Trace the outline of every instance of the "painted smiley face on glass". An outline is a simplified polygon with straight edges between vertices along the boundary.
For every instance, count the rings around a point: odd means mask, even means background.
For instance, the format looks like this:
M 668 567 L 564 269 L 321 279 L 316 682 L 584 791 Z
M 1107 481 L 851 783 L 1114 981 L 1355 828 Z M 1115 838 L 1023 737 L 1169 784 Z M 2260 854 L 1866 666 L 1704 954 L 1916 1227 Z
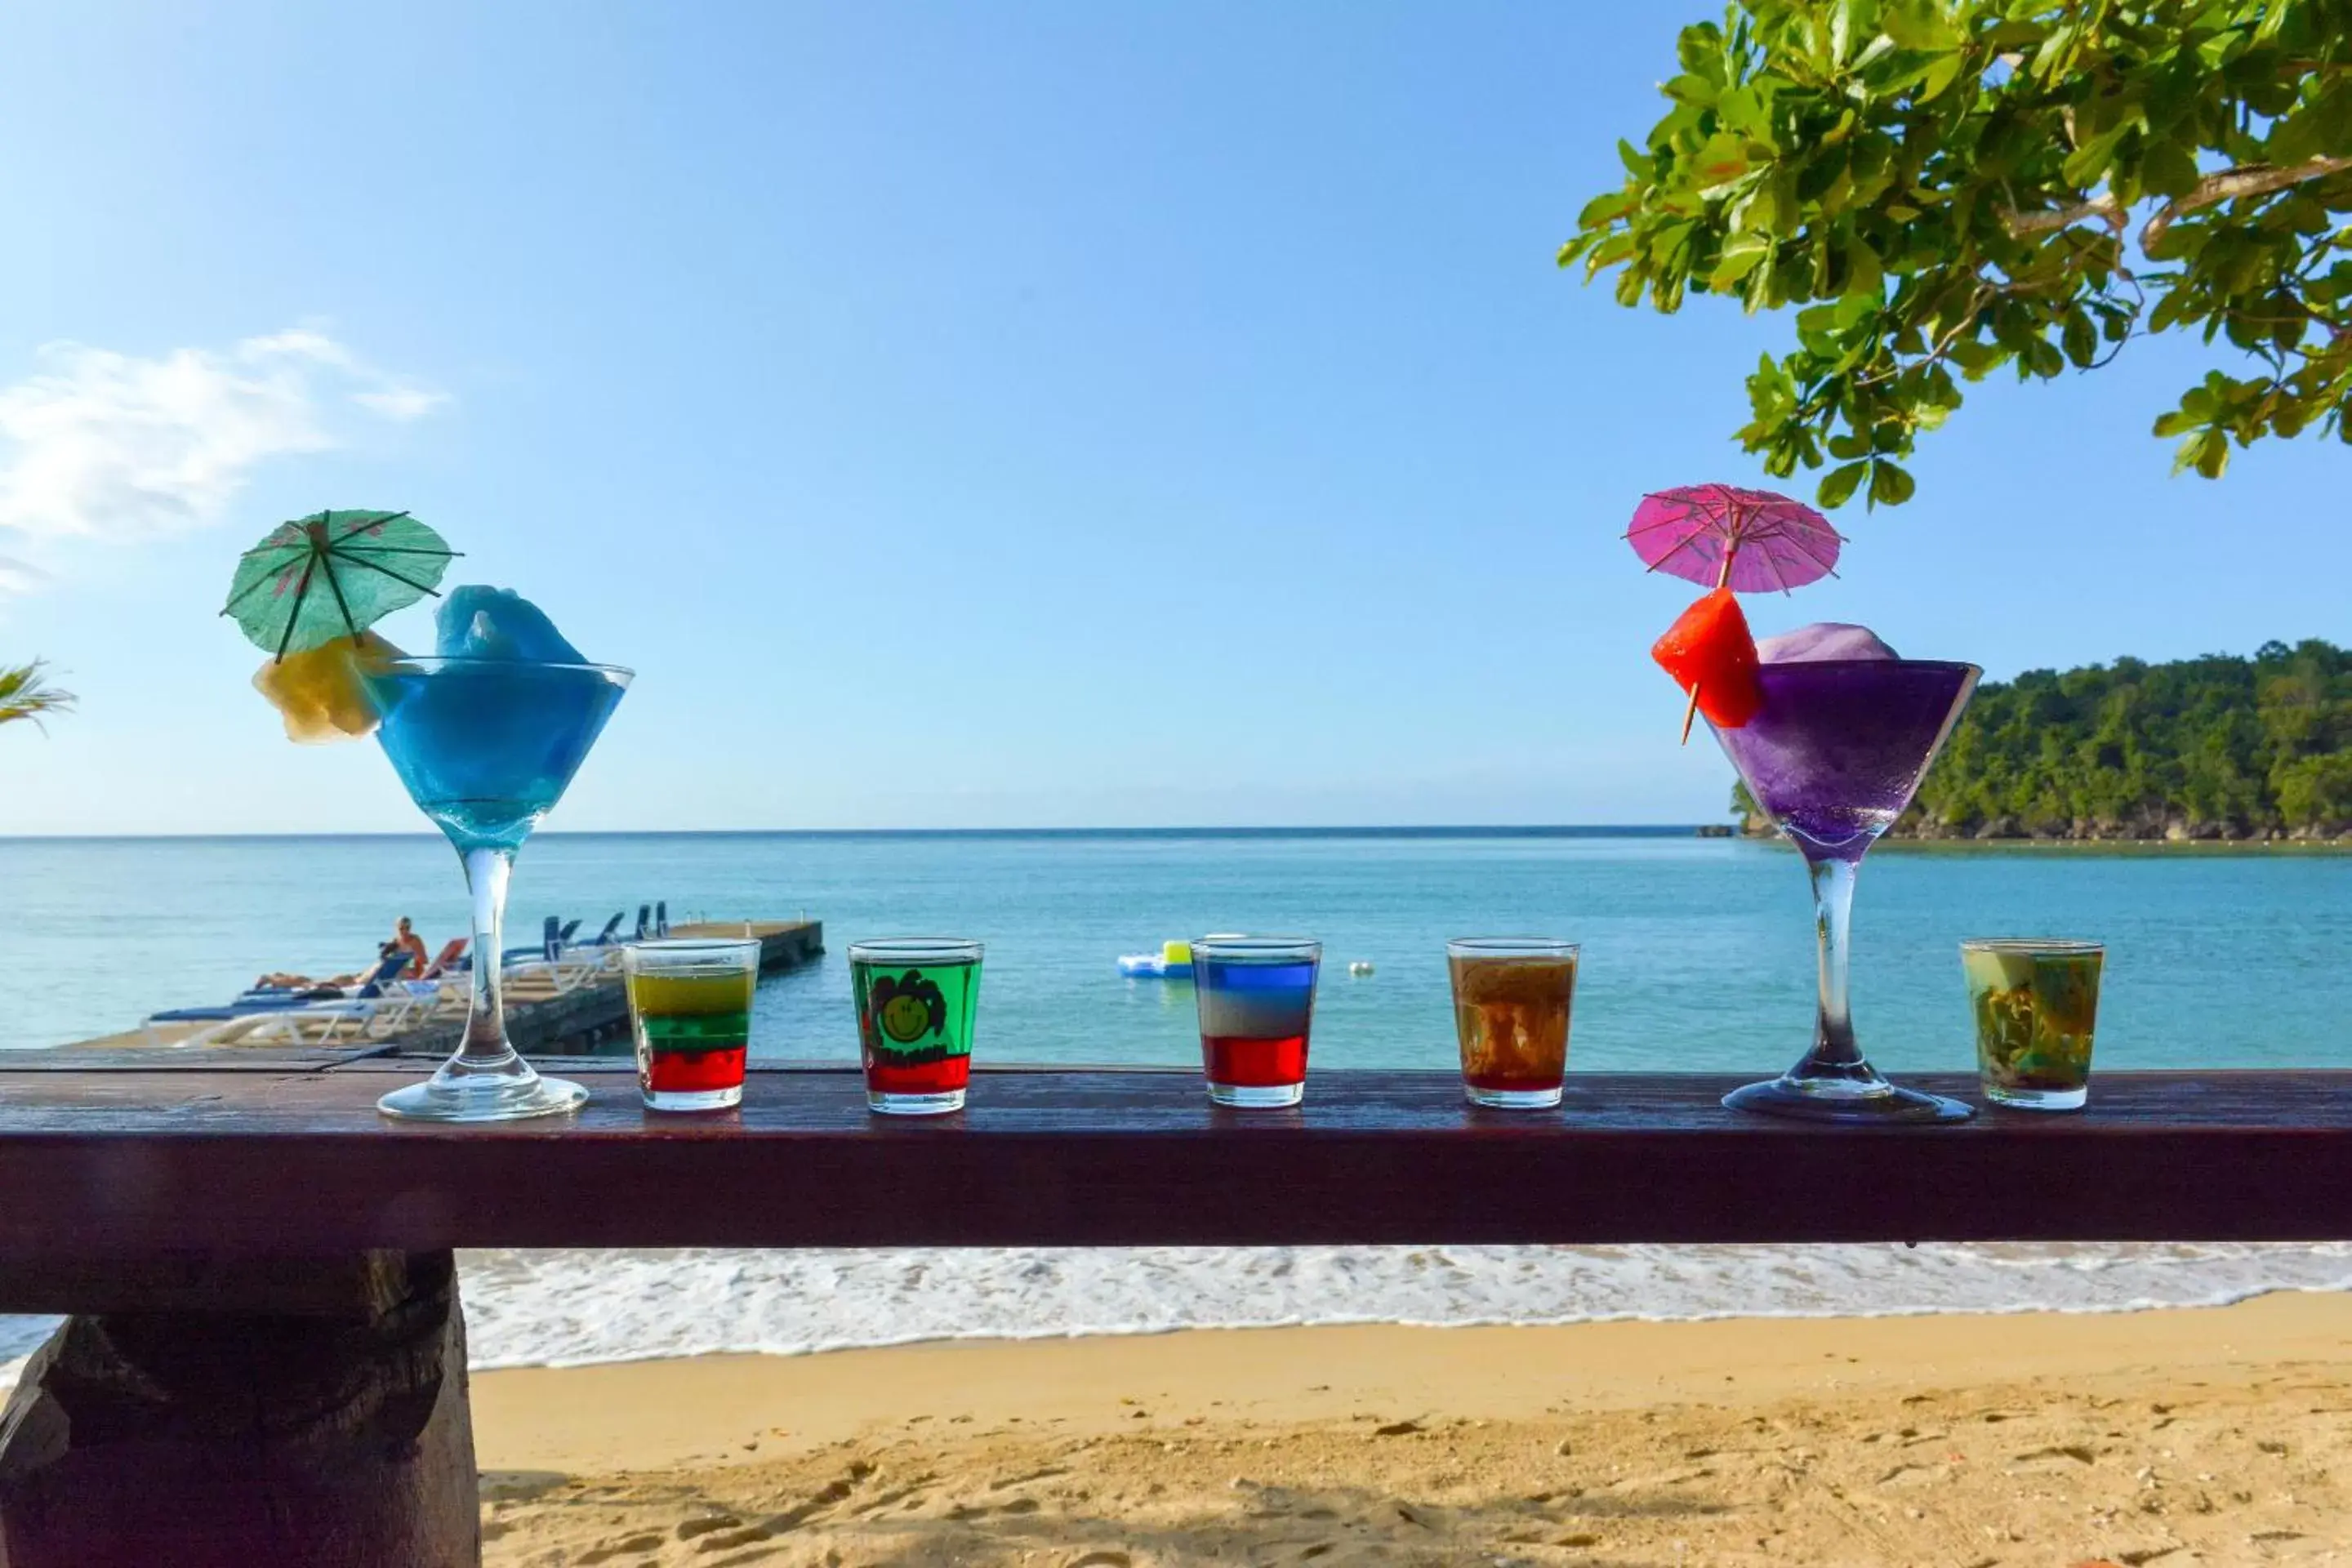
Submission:
M 946 1001 L 937 984 L 922 976 L 919 971 L 910 969 L 898 978 L 884 976 L 874 983 L 869 1001 L 883 1034 L 895 1043 L 907 1045 L 944 1028 L 946 1021 Z

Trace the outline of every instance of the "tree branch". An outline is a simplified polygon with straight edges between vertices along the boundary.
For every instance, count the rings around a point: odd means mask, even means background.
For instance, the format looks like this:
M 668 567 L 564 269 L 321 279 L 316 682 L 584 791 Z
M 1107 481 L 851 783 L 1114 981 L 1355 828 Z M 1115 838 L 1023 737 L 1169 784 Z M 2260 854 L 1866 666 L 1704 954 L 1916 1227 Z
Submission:
M 2226 201 L 2263 195 L 2352 168 L 2352 156 L 2321 157 L 2286 167 L 2250 164 L 2216 172 L 2204 177 L 2194 190 L 2169 202 L 2150 217 L 2138 235 L 2141 251 L 2151 252 L 2174 221 L 2195 211 Z M 2018 239 L 2054 232 L 2094 218 L 2121 235 L 2126 213 L 2112 193 L 2105 193 L 2072 206 L 2029 213 L 2006 208 L 2000 215 L 2008 233 Z
M 2330 157 L 2321 156 L 2284 168 L 2253 163 L 2208 174 L 2194 190 L 2168 203 L 2150 218 L 2139 234 L 2139 246 L 2144 253 L 2152 253 L 2172 223 L 2179 217 L 2221 202 L 2267 194 L 2352 168 L 2352 156 Z
M 2096 197 L 2073 206 L 2028 214 L 2007 208 L 2000 215 L 2011 237 L 2021 238 L 2063 229 L 2086 219 L 2095 218 L 2114 229 L 2119 236 L 2124 226 L 2124 211 L 2112 194 L 2103 193 Z
M 1979 282 L 1967 308 L 1924 355 L 1913 363 L 1921 367 L 1936 364 L 1946 358 L 1964 332 L 1978 320 L 1987 304 L 2013 290 L 2006 288 Z M 1865 388 L 1890 381 L 1908 368 L 1898 360 L 1883 370 L 1856 376 L 1853 385 Z

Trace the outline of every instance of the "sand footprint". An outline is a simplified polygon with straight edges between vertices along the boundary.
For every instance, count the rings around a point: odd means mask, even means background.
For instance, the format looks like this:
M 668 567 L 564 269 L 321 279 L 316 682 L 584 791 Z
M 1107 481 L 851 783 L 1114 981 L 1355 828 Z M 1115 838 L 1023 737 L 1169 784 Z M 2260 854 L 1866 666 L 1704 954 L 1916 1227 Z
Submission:
M 675 1527 L 675 1534 L 678 1540 L 684 1541 L 708 1534 L 712 1531 L 736 1528 L 741 1524 L 740 1519 L 731 1514 L 721 1513 L 687 1520 Z

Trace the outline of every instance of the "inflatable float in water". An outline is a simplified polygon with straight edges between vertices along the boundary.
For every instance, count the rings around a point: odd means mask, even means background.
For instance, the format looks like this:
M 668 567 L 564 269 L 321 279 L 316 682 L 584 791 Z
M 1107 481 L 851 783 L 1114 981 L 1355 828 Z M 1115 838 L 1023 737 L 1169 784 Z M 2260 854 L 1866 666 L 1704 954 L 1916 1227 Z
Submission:
M 1160 952 L 1121 955 L 1117 961 L 1119 973 L 1129 978 L 1190 979 L 1193 973 L 1190 943 L 1182 941 L 1170 941 L 1163 943 Z

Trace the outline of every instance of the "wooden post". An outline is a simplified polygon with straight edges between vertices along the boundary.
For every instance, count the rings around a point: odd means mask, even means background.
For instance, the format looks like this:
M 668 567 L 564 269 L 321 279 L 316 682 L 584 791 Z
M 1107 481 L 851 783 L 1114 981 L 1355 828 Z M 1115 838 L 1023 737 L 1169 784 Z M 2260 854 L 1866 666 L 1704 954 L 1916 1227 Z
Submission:
M 470 1568 L 479 1563 L 478 1502 L 470 1430 L 463 1327 L 452 1253 L 440 1251 L 226 1263 L 0 1264 L 0 1298 L 20 1311 L 30 1296 L 68 1289 L 82 1307 L 34 1357 L 0 1421 L 0 1565 L 18 1568 Z

